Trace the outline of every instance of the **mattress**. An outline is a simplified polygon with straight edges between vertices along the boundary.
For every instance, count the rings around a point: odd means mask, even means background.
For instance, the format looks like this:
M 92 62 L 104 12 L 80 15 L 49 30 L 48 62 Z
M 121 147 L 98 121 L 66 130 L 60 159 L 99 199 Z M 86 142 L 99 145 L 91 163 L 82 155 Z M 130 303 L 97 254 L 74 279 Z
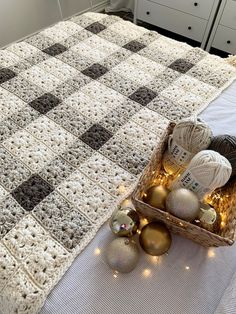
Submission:
M 1 113 L 0 178 L 0 269 L 0 309 L 5 314 L 32 314 L 39 311 L 48 295 L 66 272 L 73 271 L 74 265 L 69 269 L 74 260 L 86 247 L 109 217 L 121 199 L 131 191 L 170 120 L 178 121 L 185 117 L 195 116 L 204 110 L 218 96 L 235 80 L 236 70 L 226 60 L 180 42 L 175 41 L 116 17 L 93 13 L 86 13 L 55 25 L 21 42 L 10 45 L 7 49 L 0 51 L 0 109 Z M 137 281 L 143 276 L 146 280 L 143 284 L 149 285 L 154 272 L 148 265 L 162 267 L 164 279 L 159 272 L 160 298 L 164 312 L 169 311 L 169 306 L 174 304 L 183 311 L 188 311 L 187 306 L 180 294 L 189 292 L 191 286 L 199 285 L 199 267 L 195 280 L 189 281 L 191 265 L 184 265 L 189 259 L 179 250 L 180 257 L 173 265 L 171 257 L 178 248 L 178 237 L 174 237 L 173 249 L 164 261 L 165 256 L 147 261 L 147 268 L 140 271 L 140 276 L 129 276 L 135 291 L 138 287 Z M 79 275 L 80 289 L 75 293 L 82 293 L 79 298 L 84 306 L 69 302 L 75 313 L 95 313 L 115 311 L 118 305 L 122 309 L 120 302 L 111 294 L 121 289 L 110 289 L 109 270 L 97 267 L 92 271 L 88 262 L 80 269 L 86 274 L 85 281 Z M 94 249 L 95 259 L 89 257 L 89 248 L 81 254 L 95 263 L 104 262 L 104 250 L 99 246 Z M 178 280 L 178 267 L 184 267 L 182 287 L 175 296 L 170 293 Z M 204 256 L 197 251 L 204 250 L 196 246 L 187 252 L 200 263 Z M 99 281 L 97 285 L 88 278 L 90 273 L 95 280 L 100 271 L 107 280 L 102 289 Z M 103 242 L 110 237 L 106 226 L 104 234 L 102 229 L 96 238 Z M 142 305 L 147 306 L 146 296 L 140 295 L 137 312 Z M 122 283 L 124 277 L 113 273 L 114 284 Z M 171 295 L 170 303 L 162 302 L 165 294 Z M 88 300 L 91 296 L 99 301 L 91 306 Z M 72 289 L 71 281 L 61 289 Z M 82 287 L 89 284 L 94 294 Z M 113 302 L 105 302 L 110 292 Z M 150 296 L 156 291 L 146 288 L 141 291 L 150 290 Z M 209 258 L 214 257 L 215 252 L 211 252 Z M 76 298 L 71 291 L 69 297 Z M 143 259 L 151 259 L 143 254 Z M 57 311 L 62 311 L 62 305 Z M 213 264 L 215 272 L 217 267 Z

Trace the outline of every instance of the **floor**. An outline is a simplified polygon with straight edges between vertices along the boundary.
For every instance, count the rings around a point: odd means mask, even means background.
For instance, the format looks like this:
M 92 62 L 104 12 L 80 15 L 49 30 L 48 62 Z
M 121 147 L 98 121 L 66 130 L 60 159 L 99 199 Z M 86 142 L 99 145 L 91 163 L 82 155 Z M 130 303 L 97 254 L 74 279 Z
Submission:
M 154 30 L 163 35 L 174 39 L 180 41 L 185 42 L 194 47 L 200 47 L 200 43 L 185 37 L 172 32 L 166 30 L 156 26 L 152 25 L 142 21 L 138 21 L 138 25 L 142 26 L 150 30 Z M 125 20 L 133 21 L 133 16 L 132 12 L 127 12 L 119 11 L 121 12 L 105 13 L 111 15 L 116 15 L 124 19 Z M 224 58 L 228 56 L 228 53 L 224 52 L 214 48 L 211 48 L 211 53 L 219 56 Z

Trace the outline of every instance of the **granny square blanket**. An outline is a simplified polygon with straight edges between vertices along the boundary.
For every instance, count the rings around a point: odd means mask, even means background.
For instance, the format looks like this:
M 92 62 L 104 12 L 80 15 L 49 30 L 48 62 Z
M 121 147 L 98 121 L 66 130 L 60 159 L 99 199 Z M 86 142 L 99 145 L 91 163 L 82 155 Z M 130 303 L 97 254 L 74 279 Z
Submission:
M 0 313 L 5 314 L 34 314 L 40 310 L 48 294 L 69 267 L 75 258 L 94 236 L 103 223 L 107 220 L 119 200 L 132 189 L 170 120 L 176 121 L 199 113 L 236 78 L 236 70 L 225 61 L 200 49 L 175 41 L 116 17 L 95 13 L 87 13 L 59 23 L 21 42 L 13 44 L 0 52 Z

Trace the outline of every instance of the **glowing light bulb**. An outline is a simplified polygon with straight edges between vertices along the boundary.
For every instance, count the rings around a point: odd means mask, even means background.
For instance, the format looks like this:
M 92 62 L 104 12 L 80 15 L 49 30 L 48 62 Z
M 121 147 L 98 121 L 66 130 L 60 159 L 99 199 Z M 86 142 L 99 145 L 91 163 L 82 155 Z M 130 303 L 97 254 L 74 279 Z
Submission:
M 98 248 L 96 248 L 94 252 L 94 256 L 95 255 L 97 256 L 101 254 L 101 250 Z
M 208 257 L 210 258 L 214 258 L 215 257 L 215 253 L 213 249 L 209 249 L 208 252 Z
M 151 276 L 151 270 L 149 269 L 144 269 L 142 273 L 145 278 L 147 278 Z
M 186 271 L 187 270 L 190 270 L 190 267 L 189 266 L 185 266 Z
M 154 265 L 159 265 L 161 261 L 159 256 L 150 256 L 149 258 L 150 262 Z
M 119 272 L 118 271 L 114 271 L 113 276 L 114 278 L 118 278 L 118 274 Z

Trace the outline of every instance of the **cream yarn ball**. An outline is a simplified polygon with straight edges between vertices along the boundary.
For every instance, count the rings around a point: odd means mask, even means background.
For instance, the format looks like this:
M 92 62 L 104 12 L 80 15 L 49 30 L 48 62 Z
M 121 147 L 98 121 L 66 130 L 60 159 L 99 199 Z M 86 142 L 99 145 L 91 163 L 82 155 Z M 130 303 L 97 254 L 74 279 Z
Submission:
M 196 193 L 199 199 L 203 199 L 205 195 L 226 184 L 230 177 L 232 172 L 232 167 L 229 161 L 224 157 L 218 153 L 214 151 L 208 150 L 203 150 L 194 156 L 190 163 L 188 167 L 172 184 L 171 189 L 175 189 L 181 187 L 189 189 L 195 193 Z
M 174 127 L 172 135 L 171 134 L 169 138 L 168 149 L 164 155 L 163 162 L 163 166 L 166 171 L 170 174 L 174 174 L 184 170 L 188 164 L 195 154 L 202 150 L 206 149 L 210 145 L 213 135 L 211 130 L 209 126 L 199 118 L 194 117 L 186 120 L 186 119 L 181 121 Z

